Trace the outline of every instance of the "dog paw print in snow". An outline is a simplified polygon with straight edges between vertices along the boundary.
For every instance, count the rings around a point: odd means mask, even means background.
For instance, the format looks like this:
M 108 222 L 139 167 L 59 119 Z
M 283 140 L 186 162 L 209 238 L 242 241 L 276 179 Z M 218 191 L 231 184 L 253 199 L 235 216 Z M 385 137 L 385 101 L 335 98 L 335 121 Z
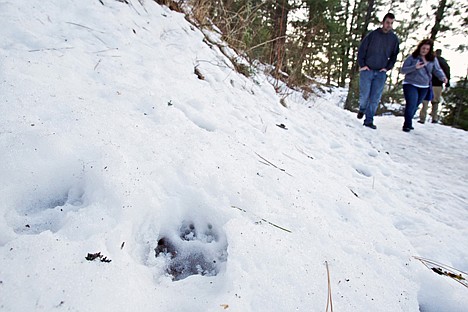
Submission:
M 227 259 L 227 245 L 225 237 L 215 230 L 211 224 L 196 224 L 192 222 L 183 222 L 176 235 L 169 235 L 160 237 L 158 241 L 158 245 L 155 249 L 155 257 L 165 257 L 167 264 L 167 273 L 171 275 L 175 281 L 180 280 L 192 275 L 214 276 L 218 274 L 222 265 Z

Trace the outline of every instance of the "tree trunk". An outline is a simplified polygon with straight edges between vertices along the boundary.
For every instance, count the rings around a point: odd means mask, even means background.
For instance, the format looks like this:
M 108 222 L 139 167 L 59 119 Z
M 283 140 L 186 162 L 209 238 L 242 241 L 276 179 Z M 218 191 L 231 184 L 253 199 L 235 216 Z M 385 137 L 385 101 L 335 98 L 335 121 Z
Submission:
M 362 29 L 361 37 L 361 41 L 365 37 L 368 31 L 368 27 L 372 16 L 372 12 L 374 11 L 374 6 L 375 0 L 367 0 L 367 6 L 366 15 L 364 21 L 364 25 Z
M 300 48 L 298 58 L 294 57 L 295 61 L 293 67 L 294 76 L 298 78 L 302 75 L 304 64 L 305 59 L 308 52 L 310 43 L 313 39 L 314 35 L 313 22 L 314 13 L 312 11 L 310 7 L 308 9 L 307 21 L 306 25 L 304 29 L 304 35 L 299 43 Z
M 359 89 L 358 70 L 358 66 L 356 60 L 357 52 L 356 54 L 357 46 L 354 46 L 352 55 L 353 57 L 353 61 L 352 68 L 350 74 L 350 82 L 347 97 L 345 103 L 344 108 L 353 111 L 359 104 Z M 367 2 L 366 13 L 363 21 L 360 21 L 359 18 L 356 18 L 356 25 L 363 25 L 361 29 L 356 28 L 356 33 L 360 34 L 361 40 L 365 37 L 368 31 L 368 27 L 374 10 L 374 0 L 362 0 L 361 4 Z M 355 5 L 353 12 L 353 16 L 359 17 L 359 10 L 362 5 Z
M 350 45 L 347 38 L 351 38 L 353 19 L 351 19 L 351 24 L 348 32 L 346 32 L 345 36 L 346 36 L 342 41 L 342 59 L 340 77 L 339 82 L 339 86 L 344 88 L 345 84 L 346 77 L 349 73 L 349 64 L 348 66 L 349 61 L 349 57 Z M 349 0 L 346 1 L 345 14 L 345 25 L 347 25 L 348 19 L 349 14 L 350 2 Z M 351 17 L 354 18 L 354 15 Z
M 435 23 L 432 29 L 431 30 L 431 34 L 430 39 L 435 40 L 439 31 L 441 26 L 441 22 L 444 16 L 445 10 L 447 6 L 447 0 L 440 0 L 438 8 L 435 14 Z
M 273 38 L 271 54 L 270 59 L 271 64 L 275 65 L 275 76 L 279 78 L 279 71 L 284 70 L 286 62 L 284 62 L 285 53 L 286 33 L 287 25 L 288 21 L 289 5 L 287 0 L 276 0 L 273 15 Z

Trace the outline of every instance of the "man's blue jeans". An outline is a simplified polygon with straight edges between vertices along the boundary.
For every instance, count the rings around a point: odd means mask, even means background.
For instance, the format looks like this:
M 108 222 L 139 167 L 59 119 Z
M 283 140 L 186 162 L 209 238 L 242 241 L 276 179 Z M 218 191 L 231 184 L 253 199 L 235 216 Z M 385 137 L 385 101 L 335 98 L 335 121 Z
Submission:
M 365 117 L 364 124 L 372 124 L 374 117 L 376 111 L 384 88 L 387 76 L 385 72 L 377 70 L 364 70 L 360 72 L 360 94 L 359 99 L 360 105 L 359 112 L 365 113 Z
M 419 105 L 423 100 L 428 92 L 429 88 L 422 88 L 416 87 L 410 84 L 403 84 L 403 88 L 405 100 L 406 101 L 404 117 L 405 117 L 403 128 L 412 128 L 412 120 L 417 110 Z

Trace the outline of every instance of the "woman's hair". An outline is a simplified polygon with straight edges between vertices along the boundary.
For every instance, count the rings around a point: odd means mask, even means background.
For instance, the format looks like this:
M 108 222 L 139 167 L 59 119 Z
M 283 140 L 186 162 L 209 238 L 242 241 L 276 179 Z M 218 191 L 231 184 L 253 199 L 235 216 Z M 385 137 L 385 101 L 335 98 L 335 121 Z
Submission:
M 428 45 L 430 46 L 430 50 L 428 54 L 426 56 L 427 61 L 431 61 L 430 62 L 434 61 L 435 56 L 434 54 L 433 45 L 434 45 L 432 40 L 430 39 L 423 39 L 418 45 L 416 49 L 412 54 L 413 57 L 416 58 L 420 55 L 421 47 L 424 45 Z

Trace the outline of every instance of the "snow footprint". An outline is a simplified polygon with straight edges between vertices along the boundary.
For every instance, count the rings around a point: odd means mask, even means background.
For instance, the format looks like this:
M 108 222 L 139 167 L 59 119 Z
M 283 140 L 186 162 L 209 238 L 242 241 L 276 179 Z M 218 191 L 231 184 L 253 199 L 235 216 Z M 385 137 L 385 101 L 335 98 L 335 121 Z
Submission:
M 10 214 L 9 222 L 14 230 L 18 234 L 37 234 L 49 230 L 54 233 L 60 230 L 65 222 L 69 213 L 76 211 L 82 208 L 84 201 L 84 189 L 79 185 L 74 185 L 63 189 L 48 190 L 49 192 L 44 193 L 40 196 L 29 200 L 16 208 L 16 214 Z
M 176 107 L 182 111 L 186 117 L 198 127 L 205 130 L 209 132 L 214 132 L 218 127 L 206 116 L 211 116 L 209 109 L 205 109 L 204 104 L 198 101 L 194 100 L 190 100 L 184 105 L 177 105 Z
M 166 262 L 166 272 L 171 275 L 175 281 L 184 279 L 191 275 L 214 276 L 218 274 L 223 264 L 227 259 L 227 244 L 225 236 L 216 230 L 210 223 L 204 224 L 196 224 L 190 221 L 184 221 L 178 230 L 177 234 L 161 236 L 158 240 L 158 244 L 154 251 L 157 258 L 163 257 Z

